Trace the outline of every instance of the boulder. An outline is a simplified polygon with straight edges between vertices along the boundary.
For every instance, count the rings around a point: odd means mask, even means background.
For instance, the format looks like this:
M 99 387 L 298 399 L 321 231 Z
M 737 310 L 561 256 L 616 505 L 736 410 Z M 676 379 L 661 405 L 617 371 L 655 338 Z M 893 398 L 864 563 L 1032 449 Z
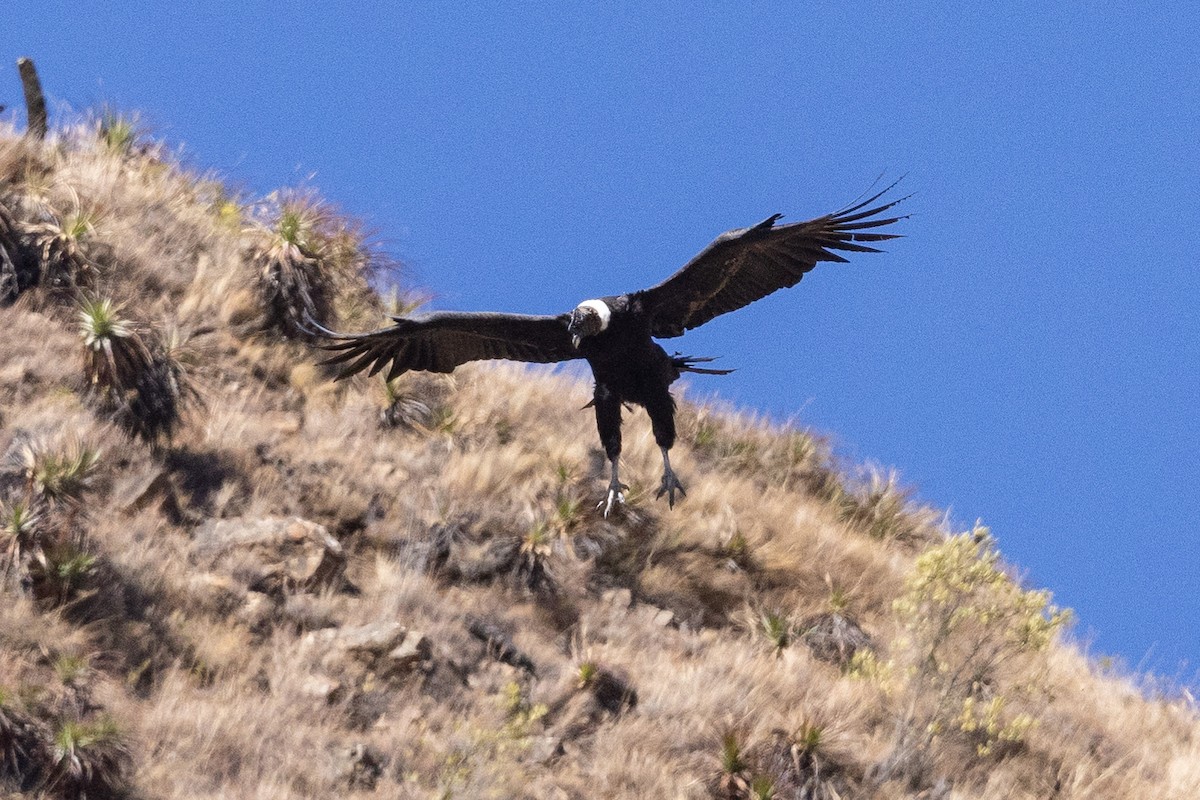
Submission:
M 402 642 L 388 653 L 386 657 L 386 668 L 388 672 L 401 672 L 410 670 L 429 660 L 432 655 L 431 644 L 424 634 L 414 631 L 409 631 Z
M 318 699 L 328 704 L 336 703 L 344 695 L 344 687 L 342 683 L 326 676 L 319 674 L 313 674 L 308 676 L 299 684 L 299 690 L 301 694 Z
M 311 653 L 328 669 L 366 669 L 377 674 L 389 675 L 410 670 L 429 660 L 432 656 L 431 644 L 423 633 L 407 629 L 397 621 L 381 621 L 354 627 L 313 631 L 303 638 L 303 647 Z
M 364 661 L 373 661 L 378 659 L 400 645 L 406 637 L 406 629 L 400 623 L 392 621 L 370 623 L 356 627 L 341 629 L 334 638 L 332 643 L 335 648 L 355 656 Z
M 374 748 L 362 743 L 355 743 L 342 751 L 337 760 L 337 780 L 345 789 L 353 790 L 373 791 L 383 774 L 387 760 L 384 755 Z
M 849 664 L 859 650 L 872 650 L 874 646 L 872 639 L 855 621 L 838 612 L 827 612 L 807 618 L 800 625 L 801 637 L 816 658 L 844 668 Z
M 339 582 L 346 563 L 346 555 L 340 543 L 321 525 L 299 518 L 264 517 L 211 520 L 198 527 L 193 534 L 192 554 L 197 561 L 210 570 L 231 575 L 252 590 L 274 595 L 297 590 L 316 590 Z

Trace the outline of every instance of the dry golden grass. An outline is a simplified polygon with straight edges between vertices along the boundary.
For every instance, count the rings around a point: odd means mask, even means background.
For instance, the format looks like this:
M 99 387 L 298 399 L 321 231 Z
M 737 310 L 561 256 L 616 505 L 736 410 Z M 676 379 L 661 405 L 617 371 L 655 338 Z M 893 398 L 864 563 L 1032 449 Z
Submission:
M 45 725 L 112 719 L 132 757 L 131 791 L 149 797 L 293 798 L 373 793 L 389 797 L 746 797 L 771 778 L 778 797 L 1106 798 L 1200 796 L 1200 724 L 1188 696 L 1137 689 L 1130 678 L 1107 674 L 1059 636 L 1039 648 L 1009 651 L 995 620 L 1021 611 L 1022 588 L 1000 579 L 969 589 L 1011 599 L 995 615 L 972 618 L 939 653 L 945 672 L 922 670 L 911 607 L 921 560 L 948 541 L 940 514 L 911 503 L 892 474 L 838 465 L 821 435 L 712 404 L 681 403 L 675 463 L 690 493 L 672 512 L 652 499 L 660 458 L 644 413 L 627 415 L 623 475 L 632 484 L 624 513 L 605 521 L 595 509 L 606 476 L 584 382 L 546 369 L 475 364 L 448 376 L 408 375 L 386 392 L 378 379 L 332 384 L 309 347 L 262 334 L 253 259 L 243 238 L 245 206 L 212 177 L 188 174 L 155 147 L 112 148 L 85 125 L 37 146 L 0 129 L 0 199 L 21 224 L 52 220 L 86 207 L 95 224 L 81 246 L 97 266 L 95 280 L 144 325 L 192 332 L 187 367 L 203 399 L 168 445 L 156 451 L 130 439 L 84 404 L 83 356 L 68 299 L 34 286 L 0 312 L 0 502 L 29 491 L 14 455 L 30 439 L 53 451 L 80 441 L 101 451 L 99 470 L 70 531 L 98 559 L 71 603 L 33 603 L 10 578 L 0 601 L 0 704 Z M 196 534 L 208 520 L 296 516 L 324 525 L 345 552 L 344 583 L 257 589 L 237 568 L 208 570 L 194 552 Z M 337 633 L 392 622 L 421 633 L 429 646 L 417 665 L 395 670 L 330 650 Z M 819 661 L 803 642 L 803 621 L 832 611 L 859 625 L 874 644 L 846 666 Z M 366 328 L 382 304 L 340 273 L 336 305 Z M 970 647 L 979 642 L 999 647 L 984 673 L 951 688 L 939 677 L 971 664 Z M 615 704 L 580 678 L 582 664 L 631 691 Z M 381 411 L 399 396 L 410 404 L 399 423 L 381 424 Z M 727 736 L 741 749 L 736 771 L 721 762 Z M 132 497 L 161 472 L 168 486 Z M 13 790 L 13 778 L 0 767 L 0 792 Z M 481 624 L 505 639 L 480 640 Z

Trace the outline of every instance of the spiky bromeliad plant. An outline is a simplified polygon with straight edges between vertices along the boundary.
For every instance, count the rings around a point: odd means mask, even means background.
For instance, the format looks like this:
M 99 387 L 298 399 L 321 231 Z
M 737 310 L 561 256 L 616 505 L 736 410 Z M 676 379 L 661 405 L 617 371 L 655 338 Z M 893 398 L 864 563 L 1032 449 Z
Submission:
M 403 377 L 390 381 L 383 379 L 382 383 L 386 405 L 379 411 L 379 422 L 382 427 L 391 428 L 410 428 L 428 426 L 434 415 L 433 410 L 428 402 L 418 397 L 411 381 L 405 381 Z
M 61 451 L 56 451 L 35 442 L 29 442 L 23 447 L 21 453 L 22 467 L 28 483 L 30 507 L 55 509 L 78 507 L 94 479 L 100 460 L 100 452 L 95 448 L 77 443 Z
M 136 118 L 131 118 L 111 110 L 105 110 L 101 116 L 98 127 L 99 137 L 109 151 L 118 155 L 126 155 L 133 152 L 138 136 L 138 128 Z
M 52 760 L 44 782 L 44 787 L 48 794 L 69 798 L 116 798 L 124 796 L 127 772 L 130 760 L 128 750 L 121 732 L 111 720 L 105 718 L 90 722 L 64 722 L 55 733 Z
M 36 730 L 30 719 L 16 707 L 15 700 L 0 686 L 0 783 L 10 780 L 22 788 L 33 781 L 36 771 L 35 758 L 40 744 Z
M 20 268 L 21 259 L 16 232 L 16 224 L 4 198 L 0 196 L 0 304 L 11 302 L 26 286 L 27 281 Z
M 94 235 L 96 219 L 94 214 L 77 206 L 73 211 L 60 218 L 26 225 L 24 229 L 37 255 L 38 271 L 36 283 L 55 290 L 72 290 L 92 285 L 99 265 L 87 253 L 87 242 Z
M 759 617 L 759 629 L 762 635 L 772 647 L 775 653 L 779 654 L 791 644 L 792 630 L 791 622 L 785 614 L 775 610 L 764 610 Z
M 280 204 L 277 217 L 269 224 L 254 227 L 253 259 L 256 266 L 257 287 L 264 312 L 264 327 L 286 336 L 306 336 L 310 318 L 322 324 L 331 324 L 336 278 L 327 237 L 323 231 L 328 221 L 322 208 L 313 199 L 294 197 L 285 200 Z
M 36 547 L 41 516 L 30 508 L 29 504 L 20 501 L 9 504 L 0 503 L 0 576 L 6 577 L 13 574 L 19 574 L 27 558 Z
M 552 530 L 542 522 L 531 527 L 522 538 L 519 547 L 516 568 L 517 575 L 530 590 L 537 592 L 553 592 L 556 587 L 555 579 L 550 568 L 550 561 L 555 548 L 556 538 Z
M 78 314 L 80 333 L 84 340 L 85 350 L 84 372 L 89 387 L 100 393 L 120 395 L 133 390 L 141 372 L 147 368 L 150 360 L 149 350 L 131 322 L 121 316 L 120 309 L 108 298 L 86 298 L 81 301 Z
M 22 465 L 26 481 L 26 499 L 0 507 L 0 530 L 6 539 L 4 565 L 6 576 L 17 580 L 31 591 L 36 600 L 52 607 L 61 606 L 77 598 L 87 587 L 94 573 L 96 558 L 86 551 L 83 530 L 76 522 L 83 509 L 84 499 L 93 482 L 99 462 L 99 452 L 93 448 L 77 443 L 63 450 L 54 450 L 30 441 L 21 450 Z
M 184 406 L 195 396 L 177 355 L 179 348 L 174 336 L 165 341 L 125 318 L 109 298 L 82 300 L 79 311 L 79 329 L 84 342 L 84 371 L 89 390 L 101 409 L 111 414 L 114 421 L 129 433 L 153 444 L 172 435 L 180 422 Z

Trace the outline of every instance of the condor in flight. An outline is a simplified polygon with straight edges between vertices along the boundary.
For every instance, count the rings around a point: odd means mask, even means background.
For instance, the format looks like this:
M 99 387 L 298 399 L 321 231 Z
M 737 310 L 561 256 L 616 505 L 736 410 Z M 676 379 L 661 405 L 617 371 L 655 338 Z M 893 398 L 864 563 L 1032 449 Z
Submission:
M 883 215 L 902 200 L 882 201 L 889 188 L 834 213 L 801 222 L 777 225 L 778 213 L 755 226 L 723 233 L 670 278 L 652 288 L 623 295 L 586 300 L 569 313 L 551 316 L 463 312 L 438 312 L 393 317 L 393 326 L 363 334 L 345 334 L 319 329 L 329 341 L 321 346 L 337 353 L 323 363 L 343 365 L 338 379 L 366 370 L 372 375 L 387 367 L 388 381 L 412 369 L 446 373 L 466 362 L 488 358 L 544 363 L 586 358 L 596 379 L 593 402 L 600 439 L 612 468 L 604 507 L 605 517 L 624 497 L 618 474 L 623 403 L 644 406 L 663 457 L 663 475 L 656 497 L 666 494 L 670 507 L 686 491 L 670 466 L 669 452 L 675 441 L 674 402 L 668 387 L 684 373 L 727 374 L 729 370 L 705 369 L 696 365 L 713 359 L 669 355 L 652 339 L 677 337 L 719 315 L 739 309 L 782 288 L 792 287 L 820 261 L 846 262 L 838 252 L 880 252 L 869 244 L 899 236 L 876 231 L 906 217 Z

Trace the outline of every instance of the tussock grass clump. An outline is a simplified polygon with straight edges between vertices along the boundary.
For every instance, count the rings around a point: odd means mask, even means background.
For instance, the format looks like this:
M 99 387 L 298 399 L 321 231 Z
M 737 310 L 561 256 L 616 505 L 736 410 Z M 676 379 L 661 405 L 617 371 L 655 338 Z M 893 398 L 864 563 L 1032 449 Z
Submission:
M 938 523 L 940 516 L 935 510 L 913 503 L 911 489 L 902 486 L 895 470 L 884 473 L 871 468 L 863 480 L 850 484 L 848 488 L 838 484 L 832 484 L 828 495 L 835 505 L 842 520 L 861 529 L 872 538 L 919 545 L 936 541 L 941 537 Z

